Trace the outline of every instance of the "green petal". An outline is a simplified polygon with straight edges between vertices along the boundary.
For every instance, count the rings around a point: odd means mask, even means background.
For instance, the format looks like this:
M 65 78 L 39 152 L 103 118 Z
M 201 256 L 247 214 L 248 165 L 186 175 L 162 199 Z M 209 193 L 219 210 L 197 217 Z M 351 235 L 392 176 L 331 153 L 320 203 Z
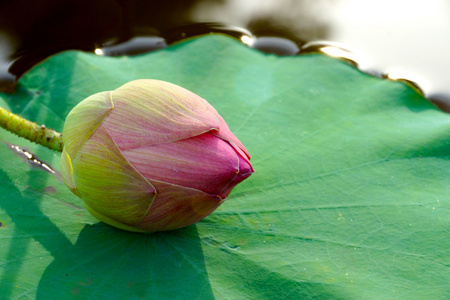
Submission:
M 93 95 L 85 99 L 72 109 L 65 121 L 63 134 L 64 148 L 70 157 L 74 157 L 85 142 L 90 138 L 93 133 L 106 117 L 112 110 L 114 106 L 110 98 L 110 92 L 102 92 Z
M 86 203 L 84 203 L 86 208 L 92 216 L 105 223 L 117 228 L 128 231 L 135 232 L 148 233 L 152 233 L 145 230 L 139 229 L 133 226 L 127 225 L 120 222 L 116 220 L 102 214 L 97 211 L 91 207 Z
M 60 163 L 61 165 L 61 176 L 65 184 L 73 193 L 79 197 L 81 197 L 81 196 L 76 188 L 73 177 L 73 169 L 71 159 L 67 152 L 63 150 Z
M 144 177 L 131 166 L 111 138 L 108 132 L 101 125 L 91 137 L 79 150 L 76 156 L 73 160 L 74 182 L 87 206 L 98 213 L 114 220 L 131 226 L 139 223 L 146 214 L 150 208 L 156 195 L 156 190 Z

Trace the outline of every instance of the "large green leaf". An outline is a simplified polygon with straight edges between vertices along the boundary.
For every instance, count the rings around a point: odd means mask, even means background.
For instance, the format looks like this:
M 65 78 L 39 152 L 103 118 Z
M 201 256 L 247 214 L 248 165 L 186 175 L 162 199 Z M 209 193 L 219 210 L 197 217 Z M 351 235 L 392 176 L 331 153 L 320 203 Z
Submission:
M 139 78 L 152 78 L 170 81 L 193 91 L 209 101 L 221 114 L 252 155 L 255 173 L 235 189 L 225 203 L 211 215 L 195 225 L 179 230 L 148 235 L 125 232 L 98 222 L 85 211 L 80 200 L 69 192 L 58 177 L 26 162 L 10 144 L 23 147 L 59 170 L 59 155 L 1 130 L 0 159 L 0 299 L 7 299 L 212 299 L 450 299 L 449 248 L 450 116 L 438 110 L 407 84 L 372 77 L 339 60 L 316 54 L 291 57 L 278 57 L 261 53 L 224 36 L 209 36 L 195 39 L 152 53 L 136 57 L 109 58 L 73 51 L 58 54 L 35 67 L 21 79 L 14 95 L 0 94 L 0 104 L 25 117 L 61 131 L 65 116 L 76 103 L 94 92 L 113 89 L 128 81 Z

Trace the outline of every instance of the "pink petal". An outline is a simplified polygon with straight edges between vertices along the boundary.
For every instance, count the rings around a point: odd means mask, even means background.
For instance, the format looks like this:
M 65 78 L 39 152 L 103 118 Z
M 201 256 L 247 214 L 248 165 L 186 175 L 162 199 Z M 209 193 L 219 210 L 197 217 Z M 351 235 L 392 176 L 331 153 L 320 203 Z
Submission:
M 229 194 L 235 186 L 247 178 L 254 172 L 253 168 L 249 162 L 247 158 L 239 155 L 239 171 L 236 175 L 228 184 L 223 190 L 220 195 L 222 199 L 225 199 Z
M 208 102 L 197 95 L 181 87 L 167 82 L 155 80 L 136 80 L 122 86 L 111 93 L 114 109 L 105 120 L 103 124 L 121 150 L 156 144 L 165 143 L 196 136 L 214 129 L 218 129 L 220 125 L 220 117 L 217 112 Z
M 197 190 L 175 186 L 164 182 L 152 181 L 158 193 L 152 205 L 150 210 L 141 222 L 135 227 L 150 231 L 160 231 L 171 230 L 187 226 L 199 221 L 215 210 L 223 201 L 220 197 L 207 194 Z
M 242 155 L 247 157 L 247 159 L 250 159 L 251 157 L 249 153 L 245 147 L 239 140 L 231 131 L 226 123 L 223 118 L 219 115 L 220 124 L 219 126 L 220 130 L 212 130 L 211 133 L 212 134 L 222 139 L 227 141 Z
M 222 192 L 229 183 L 234 180 L 239 171 L 239 156 L 228 142 L 206 133 L 196 137 L 158 145 L 146 146 L 123 151 L 124 155 L 133 166 L 146 178 L 151 182 L 155 180 L 195 189 L 202 191 L 209 194 L 222 195 Z

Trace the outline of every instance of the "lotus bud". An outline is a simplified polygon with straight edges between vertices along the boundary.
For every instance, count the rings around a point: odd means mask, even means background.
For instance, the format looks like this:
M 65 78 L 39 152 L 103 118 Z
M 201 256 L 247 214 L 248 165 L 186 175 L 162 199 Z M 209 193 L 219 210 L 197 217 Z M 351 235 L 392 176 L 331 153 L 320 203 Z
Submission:
M 167 82 L 156 80 L 134 80 L 114 90 L 95 94 L 80 102 L 67 116 L 63 133 L 64 147 L 61 159 L 61 171 L 64 182 L 74 194 L 82 199 L 87 210 L 96 218 L 108 224 L 126 230 L 140 232 L 151 232 L 177 229 L 194 223 L 209 215 L 224 201 L 234 187 L 253 173 L 249 152 L 230 130 L 224 120 L 208 102 L 197 95 L 183 88 Z

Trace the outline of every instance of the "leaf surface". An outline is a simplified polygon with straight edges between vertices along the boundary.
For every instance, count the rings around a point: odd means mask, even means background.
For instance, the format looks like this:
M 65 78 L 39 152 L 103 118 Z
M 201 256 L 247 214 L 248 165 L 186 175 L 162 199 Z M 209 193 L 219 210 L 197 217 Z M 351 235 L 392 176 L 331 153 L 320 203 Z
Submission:
M 14 95 L 0 94 L 0 104 L 22 116 L 62 132 L 65 116 L 78 102 L 94 93 L 114 89 L 129 81 L 140 78 L 151 78 L 172 82 L 190 90 L 204 98 L 214 106 L 251 154 L 255 173 L 237 187 L 215 212 L 195 225 L 179 230 L 148 235 L 125 232 L 100 223 L 86 212 L 81 201 L 66 188 L 58 176 L 45 170 L 47 165 L 59 171 L 59 155 L 0 130 L 0 203 L 0 299 L 333 299 L 450 299 L 449 239 L 450 116 L 437 109 L 407 84 L 372 77 L 339 60 L 316 54 L 288 57 L 279 57 L 258 52 L 224 36 L 208 36 L 190 40 L 156 52 L 134 57 L 103 57 L 76 51 L 60 53 L 37 65 L 20 80 Z M 31 162 L 14 145 L 27 150 L 46 163 Z

